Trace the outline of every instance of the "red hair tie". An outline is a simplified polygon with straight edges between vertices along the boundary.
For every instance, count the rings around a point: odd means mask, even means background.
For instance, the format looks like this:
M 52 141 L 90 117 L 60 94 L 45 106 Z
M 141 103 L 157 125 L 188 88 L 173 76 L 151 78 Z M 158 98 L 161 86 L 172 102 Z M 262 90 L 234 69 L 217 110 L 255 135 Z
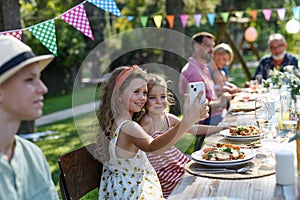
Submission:
M 114 84 L 115 82 L 115 85 L 116 89 L 120 89 L 121 86 L 124 82 L 132 73 L 134 69 L 139 68 L 139 66 L 135 65 L 131 66 L 133 67 L 126 67 L 123 71 L 122 70 L 116 78 Z

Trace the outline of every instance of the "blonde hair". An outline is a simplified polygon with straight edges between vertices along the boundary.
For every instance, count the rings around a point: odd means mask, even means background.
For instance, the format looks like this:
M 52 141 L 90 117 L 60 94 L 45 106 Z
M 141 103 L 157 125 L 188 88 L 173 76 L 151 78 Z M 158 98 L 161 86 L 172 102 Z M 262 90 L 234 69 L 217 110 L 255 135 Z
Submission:
M 230 58 L 229 62 L 225 64 L 227 64 L 227 65 L 231 63 L 233 59 L 233 52 L 231 48 L 228 44 L 224 43 L 220 43 L 220 44 L 214 47 L 213 51 L 213 55 L 218 54 L 229 54 Z
M 115 121 L 115 117 L 121 114 L 122 105 L 119 100 L 121 95 L 132 80 L 138 78 L 143 79 L 147 82 L 147 73 L 140 68 L 134 68 L 131 73 L 124 81 L 117 90 L 115 87 L 115 81 L 118 76 L 123 70 L 128 69 L 128 67 L 117 67 L 112 73 L 106 84 L 104 85 L 102 95 L 100 98 L 101 102 L 98 109 L 96 113 L 97 117 L 99 132 L 97 136 L 97 143 L 98 145 L 96 149 L 96 154 L 102 162 L 109 160 L 109 142 L 113 137 L 115 133 L 114 131 Z M 139 117 L 140 113 L 134 113 L 133 120 Z

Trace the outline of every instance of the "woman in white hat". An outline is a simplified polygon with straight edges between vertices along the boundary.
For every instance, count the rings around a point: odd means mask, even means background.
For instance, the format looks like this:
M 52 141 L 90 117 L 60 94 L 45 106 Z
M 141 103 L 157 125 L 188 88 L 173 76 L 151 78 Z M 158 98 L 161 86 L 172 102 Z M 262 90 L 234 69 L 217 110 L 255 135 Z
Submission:
M 240 89 L 236 86 L 228 81 L 228 76 L 223 69 L 232 62 L 233 58 L 233 53 L 231 48 L 228 44 L 224 43 L 222 43 L 214 47 L 213 52 L 213 58 L 211 62 L 209 64 L 210 73 L 213 80 L 215 84 L 215 89 L 217 94 L 220 95 L 225 92 L 228 92 L 232 94 L 240 91 Z
M 0 35 L 0 128 L 0 199 L 26 199 L 30 200 L 37 199 L 59 199 L 51 177 L 49 167 L 41 150 L 37 146 L 30 142 L 17 136 L 16 134 L 22 120 L 34 120 L 42 115 L 43 99 L 43 95 L 47 92 L 47 88 L 40 79 L 41 71 L 53 60 L 53 55 L 35 56 L 30 47 L 11 36 L 6 36 Z

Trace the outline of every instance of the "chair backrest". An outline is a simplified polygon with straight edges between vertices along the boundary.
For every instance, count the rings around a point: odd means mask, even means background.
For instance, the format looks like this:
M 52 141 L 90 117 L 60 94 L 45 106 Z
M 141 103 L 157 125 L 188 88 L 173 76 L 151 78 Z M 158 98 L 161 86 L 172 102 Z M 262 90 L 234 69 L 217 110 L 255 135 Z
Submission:
M 102 163 L 93 156 L 94 151 L 96 147 L 95 143 L 86 146 L 73 151 L 64 155 L 59 158 L 58 162 L 60 170 L 60 188 L 62 195 L 63 200 L 71 200 L 69 199 L 75 200 L 79 199 L 86 194 L 96 188 L 100 186 L 100 179 L 102 172 Z

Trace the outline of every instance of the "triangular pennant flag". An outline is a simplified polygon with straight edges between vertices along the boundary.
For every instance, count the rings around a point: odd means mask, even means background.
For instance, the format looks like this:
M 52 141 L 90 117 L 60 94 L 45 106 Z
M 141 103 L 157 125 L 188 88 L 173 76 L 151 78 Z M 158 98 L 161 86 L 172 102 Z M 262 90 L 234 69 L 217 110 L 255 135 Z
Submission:
M 284 21 L 286 10 L 285 8 L 278 8 L 277 11 L 279 18 L 281 21 Z
M 162 16 L 161 15 L 157 15 L 153 17 L 154 21 L 155 24 L 157 28 L 160 28 L 161 26 L 162 20 Z
M 194 19 L 197 27 L 200 27 L 201 17 L 202 19 L 202 14 L 194 14 Z
M 3 35 L 10 35 L 20 40 L 22 39 L 22 30 L 12 30 L 14 31 L 1 32 L 0 35 L 2 34 Z
M 241 19 L 243 17 L 244 13 L 243 11 L 236 11 L 235 14 L 238 19 Z
M 227 12 L 221 12 L 220 15 L 224 22 L 226 23 L 228 21 L 229 15 L 231 13 Z
M 249 13 L 250 17 L 251 16 L 254 21 L 256 21 L 257 17 L 257 15 L 258 11 L 256 10 L 250 10 Z
M 183 29 L 184 28 L 186 27 L 187 19 L 188 21 L 188 15 L 186 14 L 181 14 L 180 17 Z
M 129 21 L 131 21 L 136 17 L 132 16 L 128 16 L 127 19 Z
M 122 15 L 115 2 L 113 1 L 115 0 L 88 0 L 88 2 L 89 2 L 100 8 L 113 14 L 117 16 L 122 16 Z
M 210 13 L 208 14 L 207 15 L 208 19 L 211 26 L 215 25 L 214 24 L 214 22 L 216 15 L 215 13 Z
M 174 25 L 175 15 L 167 15 L 166 18 L 168 22 L 171 29 L 173 29 Z
M 148 16 L 141 16 L 140 19 L 140 21 L 142 25 L 142 27 L 146 27 L 148 20 Z
M 300 12 L 299 12 L 300 10 L 300 6 L 295 6 L 297 7 L 293 7 L 292 9 L 294 17 L 296 20 L 299 20 L 299 16 Z
M 83 4 L 81 4 L 73 8 L 69 11 L 60 16 L 62 19 L 74 27 L 85 35 L 93 40 L 94 40 L 94 37 L 91 30 L 87 16 L 84 8 Z
M 263 9 L 263 13 L 266 20 L 269 21 L 271 17 L 272 13 L 272 9 Z
M 38 24 L 29 28 L 29 30 L 45 47 L 49 49 L 50 52 L 57 56 L 57 51 L 56 36 L 55 29 L 54 20 L 50 20 L 43 23 Z

